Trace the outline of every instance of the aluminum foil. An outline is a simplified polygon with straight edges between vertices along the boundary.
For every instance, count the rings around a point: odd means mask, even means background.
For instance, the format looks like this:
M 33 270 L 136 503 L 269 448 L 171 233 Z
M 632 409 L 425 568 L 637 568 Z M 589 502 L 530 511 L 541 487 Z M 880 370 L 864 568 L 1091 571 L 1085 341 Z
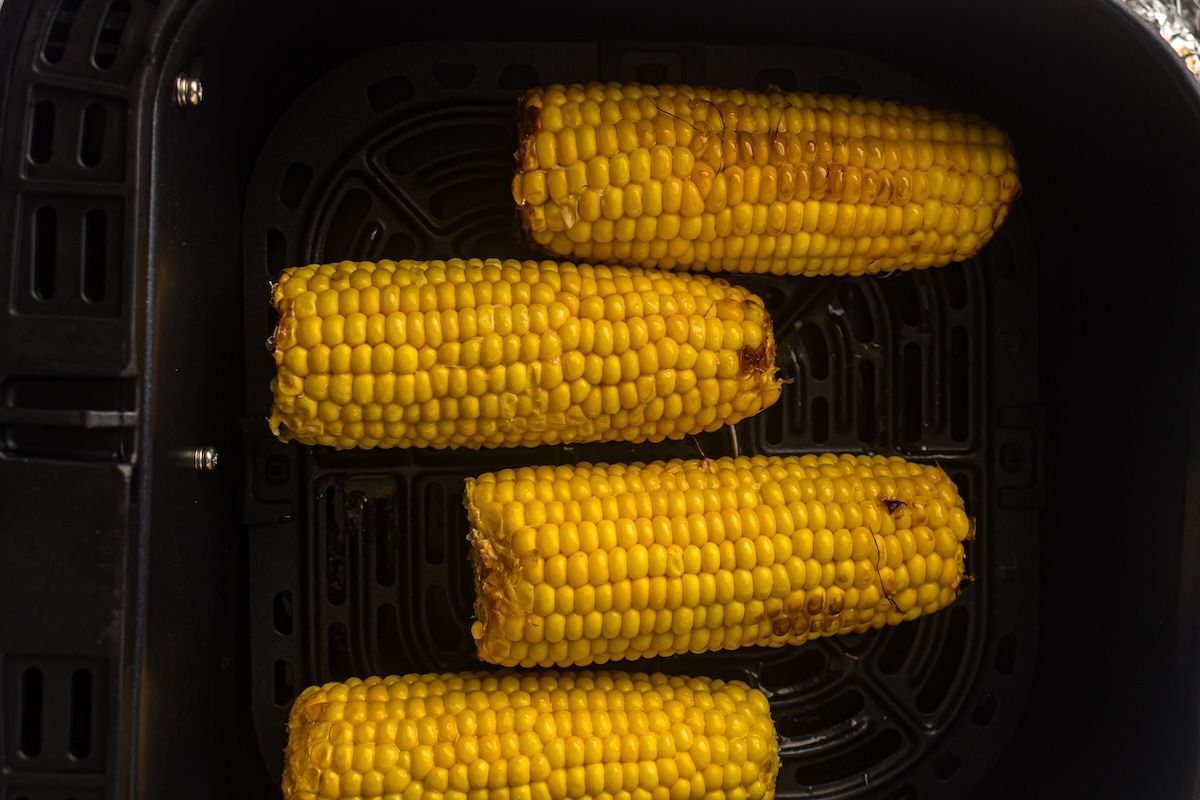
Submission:
M 1195 32 L 1200 29 L 1200 0 L 1124 0 L 1127 6 L 1152 25 L 1179 55 L 1193 75 L 1200 79 L 1200 43 Z

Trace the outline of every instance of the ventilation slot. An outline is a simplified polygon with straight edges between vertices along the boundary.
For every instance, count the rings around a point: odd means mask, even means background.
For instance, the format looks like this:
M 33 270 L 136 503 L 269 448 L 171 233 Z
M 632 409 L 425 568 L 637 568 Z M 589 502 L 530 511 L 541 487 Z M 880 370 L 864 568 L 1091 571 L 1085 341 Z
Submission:
M 942 278 L 945 295 L 948 303 L 952 308 L 965 308 L 969 299 L 965 269 L 959 265 L 952 265 L 949 269 L 939 271 L 938 275 Z
M 290 635 L 293 630 L 294 611 L 293 606 L 293 596 L 291 591 L 284 590 L 276 594 L 273 603 L 273 625 L 276 632 L 283 635 Z
M 819 327 L 811 325 L 803 325 L 799 330 L 799 337 L 804 353 L 804 361 L 813 380 L 818 381 L 824 380 L 829 375 L 829 352 L 824 333 Z
M 856 419 L 858 438 L 860 442 L 869 443 L 874 441 L 877 433 L 877 429 L 875 409 L 875 367 L 870 363 L 865 361 L 858 365 L 858 378 L 856 395 L 857 399 L 855 415 Z
M 903 349 L 901 398 L 902 434 L 905 442 L 915 442 L 921 439 L 923 426 L 923 383 L 922 352 L 920 346 L 911 342 Z
M 129 20 L 131 4 L 126 0 L 115 0 L 110 6 L 101 26 L 92 57 L 93 62 L 100 70 L 109 70 L 116 62 L 123 32 Z
M 455 652 L 461 643 L 459 626 L 461 623 L 451 609 L 449 596 L 443 586 L 431 586 L 426 590 L 425 607 L 429 623 L 431 637 L 435 645 L 444 652 Z
M 35 297 L 40 300 L 49 300 L 54 296 L 56 285 L 58 221 L 56 209 L 47 206 L 41 208 L 35 213 L 33 221 L 33 273 L 32 288 Z
M 822 732 L 844 725 L 863 711 L 865 704 L 863 696 L 857 691 L 847 691 L 836 696 L 828 702 L 817 706 L 805 706 L 802 710 L 780 720 L 778 726 L 778 733 L 782 737 L 803 742 L 819 739 Z
M 875 334 L 875 327 L 870 304 L 860 288 L 854 283 L 843 283 L 837 292 L 837 297 L 845 313 L 844 316 L 849 325 L 852 335 L 860 342 L 871 342 Z
M 810 434 L 814 443 L 824 444 L 829 438 L 829 403 L 824 397 L 818 397 L 813 399 L 810 405 Z
M 949 401 L 950 431 L 952 439 L 957 442 L 965 442 L 970 436 L 970 367 L 968 335 L 966 328 L 956 327 L 950 333 L 949 357 L 950 361 L 949 389 Z
M 355 188 L 346 192 L 341 199 L 330 221 L 326 236 L 324 251 L 326 260 L 339 260 L 343 259 L 360 260 L 360 233 L 365 225 L 366 219 L 372 208 L 371 198 L 364 189 Z
M 930 714 L 942 705 L 962 665 L 962 659 L 966 646 L 969 616 L 965 608 L 959 606 L 950 610 L 949 623 L 941 651 L 928 679 L 917 694 L 916 705 L 919 710 Z
M 829 660 L 825 653 L 816 648 L 798 650 L 783 660 L 768 663 L 762 673 L 763 686 L 774 689 L 789 688 L 817 681 L 829 676 Z
M 886 642 L 877 662 L 877 667 L 880 672 L 887 675 L 895 675 L 901 670 L 912 651 L 916 636 L 918 626 L 914 625 L 903 624 L 888 629 Z
M 294 699 L 295 689 L 295 675 L 293 666 L 289 662 L 282 660 L 276 660 L 274 666 L 274 679 L 275 695 L 274 699 L 276 706 L 283 707 L 287 705 Z
M 796 778 L 801 785 L 811 786 L 829 783 L 854 776 L 860 777 L 886 760 L 900 749 L 903 743 L 903 739 L 899 732 L 889 729 L 876 734 L 852 749 L 838 753 L 826 759 L 803 764 L 796 770 Z
M 82 288 L 83 296 L 87 302 L 97 303 L 103 300 L 105 295 L 108 244 L 107 229 L 107 214 L 101 209 L 93 209 L 86 214 L 84 220 L 84 242 Z
M 29 159 L 34 163 L 40 165 L 45 164 L 52 158 L 54 139 L 54 132 L 56 117 L 56 108 L 52 101 L 46 100 L 41 100 L 34 105 L 31 120 L 28 151 Z
M 374 524 L 376 579 L 381 587 L 391 587 L 397 580 L 397 542 L 395 521 L 396 502 L 394 497 L 389 495 L 378 498 L 375 505 Z
M 72 673 L 70 685 L 70 719 L 68 739 L 68 752 L 74 759 L 86 759 L 91 753 L 93 694 L 93 677 L 91 672 L 85 669 L 77 669 Z
M 342 493 L 331 487 L 325 495 L 326 579 L 326 592 L 329 603 L 339 606 L 345 602 L 347 594 L 347 572 L 346 533 L 344 528 L 345 516 Z
M 287 167 L 280 186 L 279 199 L 289 209 L 297 209 L 311 183 L 314 173 L 312 168 L 306 164 L 298 163 L 292 163 Z
M 42 748 L 44 685 L 44 678 L 41 669 L 34 667 L 29 667 L 22 672 L 20 694 L 20 730 L 18 739 L 20 754 L 27 758 L 36 758 L 41 752 Z
M 438 565 L 444 562 L 446 554 L 445 542 L 447 533 L 446 517 L 447 509 L 444 489 L 440 484 L 432 482 L 426 485 L 424 493 L 424 507 L 422 517 L 425 521 L 425 559 L 427 564 Z
M 411 99 L 414 93 L 413 87 L 407 79 L 401 76 L 396 76 L 380 80 L 368 86 L 366 92 L 369 105 L 372 110 L 377 113 L 387 110 Z
M 380 671 L 389 672 L 403 672 L 408 670 L 407 663 L 408 654 L 403 645 L 396 608 L 389 604 L 383 604 L 377 608 L 377 643 L 381 660 Z
M 340 622 L 332 624 L 329 628 L 329 636 L 327 646 L 330 680 L 344 680 L 352 676 L 354 670 L 351 661 L 349 635 L 346 624 Z
M 384 248 L 385 257 L 395 260 L 416 257 L 417 245 L 416 240 L 406 232 L 396 232 L 389 237 Z
M 52 24 L 49 29 L 46 40 L 43 46 L 42 56 L 45 61 L 51 64 L 57 64 L 62 61 L 69 38 L 70 32 L 73 25 L 82 0 L 63 0 L 59 7 Z
M 79 160 L 85 167 L 92 168 L 98 166 L 102 158 L 105 144 L 107 111 L 103 105 L 92 103 L 85 108 L 83 115 L 79 148 Z

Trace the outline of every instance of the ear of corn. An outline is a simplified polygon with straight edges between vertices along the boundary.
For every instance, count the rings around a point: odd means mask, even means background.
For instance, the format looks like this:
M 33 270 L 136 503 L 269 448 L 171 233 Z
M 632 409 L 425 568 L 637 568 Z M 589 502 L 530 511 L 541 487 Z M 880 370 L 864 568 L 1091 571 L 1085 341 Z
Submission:
M 932 613 L 956 600 L 964 577 L 964 540 L 973 537 L 973 524 L 953 483 L 942 469 L 894 458 L 827 454 L 784 457 L 759 456 L 614 465 L 542 466 L 488 473 L 465 482 L 477 595 L 473 631 L 480 660 L 508 666 L 583 666 L 607 661 L 737 648 L 744 645 L 785 646 L 826 635 L 866 631 Z
M 623 84 L 612 82 L 535 87 L 522 97 L 517 170 L 511 187 L 523 228 L 533 244 L 554 255 L 600 263 L 783 274 L 855 274 L 942 265 L 971 257 L 993 237 L 1019 191 L 1017 162 L 1005 133 L 974 115 L 853 97 L 771 90 L 763 93 L 683 85 Z
M 309 687 L 298 696 L 289 714 L 283 794 L 287 800 L 398 798 L 405 800 L 616 800 L 761 800 L 772 797 L 779 766 L 777 738 L 765 694 L 740 682 L 639 673 L 585 672 L 571 673 L 461 673 L 373 677 Z
M 781 381 L 775 377 L 775 343 L 769 316 L 759 297 L 722 279 L 632 268 L 507 260 L 356 262 L 306 266 L 285 270 L 273 292 L 280 319 L 272 341 L 276 365 L 270 426 L 281 439 L 340 448 L 390 447 L 475 448 L 606 441 L 655 442 L 713 430 L 757 413 L 779 399 Z

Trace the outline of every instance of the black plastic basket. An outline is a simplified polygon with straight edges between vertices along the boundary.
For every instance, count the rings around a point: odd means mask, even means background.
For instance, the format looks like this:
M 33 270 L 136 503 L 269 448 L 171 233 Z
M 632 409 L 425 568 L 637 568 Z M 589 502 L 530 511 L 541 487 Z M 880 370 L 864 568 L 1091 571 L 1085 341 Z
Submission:
M 289 703 L 305 685 L 367 674 L 476 668 L 469 631 L 472 593 L 461 492 L 465 475 L 520 464 L 744 453 L 889 452 L 945 465 L 979 521 L 967 562 L 978 578 L 946 612 L 882 631 L 779 650 L 762 648 L 634 662 L 631 668 L 743 678 L 769 692 L 784 751 L 780 797 L 831 797 L 1184 796 L 1195 791 L 1200 755 L 1196 600 L 1200 507 L 1193 464 L 1197 386 L 1192 186 L 1200 179 L 1200 100 L 1195 82 L 1157 35 L 1116 2 L 848 4 L 819 8 L 780 6 L 740 18 L 686 6 L 615 6 L 598 17 L 555 20 L 551 5 L 434 9 L 418 29 L 404 9 L 352 3 L 322 9 L 275 3 L 5 0 L 0 16 L 0 230 L 13 231 L 0 263 L 0 481 L 0 799 L 277 796 Z M 514 233 L 510 194 L 517 92 L 530 85 L 597 78 L 851 92 L 976 111 L 1010 131 L 1021 160 L 1024 192 L 1009 220 L 979 258 L 945 268 L 869 278 L 726 276 L 763 296 L 775 322 L 785 396 L 770 410 L 717 434 L 661 445 L 596 445 L 479 452 L 336 452 L 279 443 L 267 430 L 271 282 L 286 265 L 351 258 L 533 257 Z

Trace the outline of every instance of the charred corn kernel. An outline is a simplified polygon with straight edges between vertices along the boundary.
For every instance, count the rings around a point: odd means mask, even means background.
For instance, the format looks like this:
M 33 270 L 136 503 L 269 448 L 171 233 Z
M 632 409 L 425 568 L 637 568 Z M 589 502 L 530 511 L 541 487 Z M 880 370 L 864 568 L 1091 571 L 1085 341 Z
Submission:
M 939 467 L 914 463 L 897 457 L 825 454 L 797 456 L 749 456 L 618 465 L 597 463 L 508 469 L 467 479 L 465 491 L 476 592 L 472 630 L 479 659 L 508 667 L 567 667 L 754 645 L 785 646 L 836 633 L 863 632 L 939 610 L 957 597 L 964 579 L 964 543 L 975 530 L 952 479 Z M 613 604 L 613 623 L 587 625 L 577 599 L 585 589 Z M 530 630 L 553 632 L 563 647 L 556 651 L 537 649 L 523 632 Z M 561 497 L 552 522 L 541 510 L 549 497 Z M 611 534 L 600 536 L 600 526 L 612 524 Z
M 270 427 L 281 439 L 342 449 L 383 447 L 483 448 L 608 441 L 658 442 L 713 430 L 753 415 L 774 403 L 780 394 L 770 319 L 759 297 L 720 278 L 614 266 L 507 260 L 356 262 L 288 268 L 273 292 L 279 320 L 274 341 L 276 366 Z M 703 376 L 716 378 L 700 395 L 662 375 L 680 360 L 677 332 L 700 331 L 685 360 L 702 362 Z M 599 193 L 588 188 L 581 214 L 602 214 Z M 665 226 L 679 224 L 677 215 L 663 215 Z
M 598 110 L 605 121 L 595 131 L 573 107 L 568 93 L 537 87 L 523 95 L 513 193 L 526 234 L 534 245 L 556 256 L 641 266 L 786 274 L 856 274 L 943 265 L 973 256 L 992 239 L 1021 189 L 1012 143 L 999 128 L 975 115 L 827 94 L 772 91 L 764 93 L 699 86 L 609 83 L 574 84 L 569 91 L 607 96 Z M 622 204 L 603 207 L 618 241 L 638 240 L 642 245 L 600 251 L 593 203 L 585 194 L 611 185 L 624 188 Z M 565 192 L 554 188 L 563 164 L 585 151 L 581 142 L 593 136 L 599 144 L 578 181 Z M 909 242 L 907 237 L 917 231 L 936 233 Z M 661 214 L 682 216 L 663 226 Z M 557 227 L 544 223 L 551 218 L 563 222 Z
M 466 798 L 473 800 L 533 800 L 537 798 L 708 798 L 714 800 L 770 800 L 780 767 L 778 738 L 765 694 L 739 681 L 638 672 L 602 671 L 519 673 L 499 671 L 377 676 L 311 686 L 302 691 L 290 709 L 281 788 L 284 800 L 307 800 L 369 797 Z

